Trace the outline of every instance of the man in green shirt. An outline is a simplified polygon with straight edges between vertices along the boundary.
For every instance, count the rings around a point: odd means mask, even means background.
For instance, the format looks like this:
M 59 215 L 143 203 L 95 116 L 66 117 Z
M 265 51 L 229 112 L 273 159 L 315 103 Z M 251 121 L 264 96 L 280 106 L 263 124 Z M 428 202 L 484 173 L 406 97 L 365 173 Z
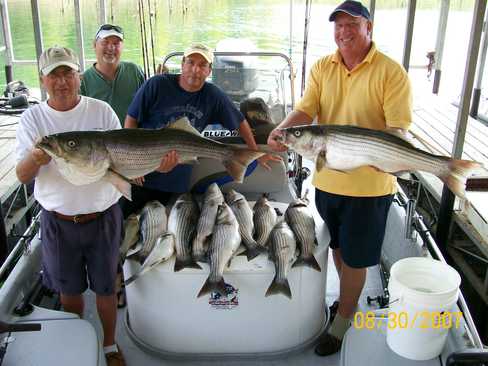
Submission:
M 124 34 L 122 28 L 118 26 L 109 24 L 104 24 L 99 29 L 96 34 L 94 41 L 94 47 L 97 61 L 88 69 L 83 74 L 80 90 L 80 94 L 107 102 L 115 111 L 122 126 L 126 115 L 128 107 L 132 101 L 135 94 L 144 81 L 144 75 L 140 67 L 133 63 L 120 60 L 123 48 Z
M 140 67 L 135 64 L 130 62 L 120 61 L 121 55 L 123 48 L 124 34 L 122 28 L 118 26 L 109 24 L 104 24 L 98 30 L 95 36 L 94 43 L 94 47 L 97 61 L 88 69 L 83 73 L 80 89 L 80 94 L 107 102 L 114 110 L 122 126 L 126 116 L 128 108 L 135 94 L 144 81 L 144 75 Z M 125 292 L 122 285 L 123 279 L 122 267 L 119 264 L 116 287 L 118 307 L 124 307 L 126 303 L 125 298 Z

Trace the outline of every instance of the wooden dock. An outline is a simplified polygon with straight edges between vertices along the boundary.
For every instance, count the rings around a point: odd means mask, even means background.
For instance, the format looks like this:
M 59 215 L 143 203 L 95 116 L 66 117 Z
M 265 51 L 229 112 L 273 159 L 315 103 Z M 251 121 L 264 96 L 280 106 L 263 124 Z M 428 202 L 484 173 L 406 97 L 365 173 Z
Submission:
M 27 187 L 19 182 L 16 176 L 15 168 L 16 162 L 15 158 L 16 130 L 18 124 L 21 116 L 0 114 L 0 200 L 2 211 L 1 211 L 4 222 L 7 235 L 11 232 L 15 225 L 19 223 L 24 217 L 34 202 L 33 196 L 28 192 Z M 21 232 L 15 234 L 23 234 Z

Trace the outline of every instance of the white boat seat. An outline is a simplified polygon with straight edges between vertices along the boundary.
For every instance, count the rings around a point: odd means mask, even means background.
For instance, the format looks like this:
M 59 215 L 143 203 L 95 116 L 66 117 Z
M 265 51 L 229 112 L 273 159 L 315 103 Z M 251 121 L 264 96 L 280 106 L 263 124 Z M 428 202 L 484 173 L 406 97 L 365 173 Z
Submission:
M 87 366 L 105 365 L 105 360 L 101 365 L 99 362 L 100 350 L 99 341 L 94 328 L 88 321 L 80 319 L 62 319 L 58 320 L 41 321 L 41 330 L 33 332 L 19 332 L 11 333 L 10 339 L 2 366 L 37 365 L 41 366 L 54 365 Z M 1 334 L 2 340 L 8 334 Z

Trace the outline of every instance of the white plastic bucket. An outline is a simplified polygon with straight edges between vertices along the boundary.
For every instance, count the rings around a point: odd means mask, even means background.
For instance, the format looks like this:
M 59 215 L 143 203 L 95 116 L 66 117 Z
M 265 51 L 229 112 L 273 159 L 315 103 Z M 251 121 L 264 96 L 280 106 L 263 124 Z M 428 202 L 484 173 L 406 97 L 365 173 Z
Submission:
M 390 305 L 388 314 L 387 335 L 386 339 L 388 345 L 394 352 L 403 357 L 414 360 L 427 360 L 436 357 L 441 353 L 446 341 L 449 329 L 454 326 L 459 319 L 460 313 L 453 313 L 452 308 L 458 298 L 461 279 L 457 271 L 450 266 L 434 259 L 419 257 L 412 257 L 399 260 L 391 266 L 389 283 Z

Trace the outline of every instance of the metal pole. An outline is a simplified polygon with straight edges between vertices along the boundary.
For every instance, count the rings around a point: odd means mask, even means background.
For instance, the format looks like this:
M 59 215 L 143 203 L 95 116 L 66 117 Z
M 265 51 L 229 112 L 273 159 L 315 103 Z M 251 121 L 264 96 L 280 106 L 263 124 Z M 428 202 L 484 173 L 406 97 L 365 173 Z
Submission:
M 374 20 L 376 5 L 376 0 L 370 0 L 370 10 L 369 8 L 371 19 L 371 21 L 374 25 Z M 371 32 L 371 40 L 373 36 L 374 26 Z
M 78 55 L 80 63 L 80 72 L 84 72 L 85 68 L 85 57 L 83 37 L 83 33 L 82 29 L 83 29 L 81 9 L 81 0 L 75 0 L 74 2 L 75 18 L 76 32 L 78 48 Z
M 435 67 L 433 87 L 432 93 L 438 94 L 440 82 L 441 72 L 441 67 L 445 40 L 447 24 L 450 4 L 450 0 L 442 0 L 439 18 L 435 51 Z
M 302 97 L 305 89 L 306 69 L 306 61 L 308 45 L 308 36 L 310 20 L 311 0 L 306 0 L 305 15 L 304 35 L 303 48 L 302 72 L 301 89 L 301 94 L 300 94 Z
M 292 58 L 293 37 L 293 0 L 290 0 L 289 7 L 289 51 L 288 57 Z
M 3 216 L 2 207 L 0 203 L 0 266 L 2 266 L 8 254 L 8 244 L 6 231 L 5 224 Z
M 102 24 L 106 24 L 107 22 L 106 2 L 106 1 L 107 0 L 99 0 L 99 23 Z
M 486 0 L 476 0 L 475 5 L 469 45 L 468 48 L 464 79 L 457 119 L 456 128 L 452 153 L 452 158 L 459 159 L 462 155 L 468 118 L 468 114 L 475 73 L 476 64 L 478 59 L 478 55 L 483 24 L 483 19 L 486 8 Z M 446 249 L 454 203 L 454 195 L 444 184 L 439 211 L 439 219 L 436 234 L 436 240 L 439 244 L 441 248 Z
M 485 19 L 483 27 L 483 39 L 481 43 L 481 47 L 480 54 L 477 66 L 476 77 L 477 78 L 475 87 L 473 91 L 473 99 L 471 104 L 470 115 L 474 118 L 478 117 L 479 101 L 480 103 L 482 85 L 484 70 L 487 54 L 488 43 L 487 26 L 488 10 L 485 15 Z
M 404 46 L 403 61 L 403 65 L 407 73 L 409 69 L 411 50 L 413 34 L 414 22 L 416 7 L 416 0 L 409 0 L 408 6 L 406 32 Z
M 36 51 L 36 60 L 38 61 L 40 56 L 42 53 L 44 48 L 43 44 L 42 33 L 40 18 L 40 14 L 38 0 L 31 0 L 31 10 L 33 22 L 34 36 Z M 45 90 L 40 83 L 41 95 L 42 100 L 44 100 L 48 97 Z M 36 69 L 39 69 L 38 65 Z
M 6 48 L 5 53 L 5 66 L 12 68 L 12 62 L 14 58 L 13 53 L 12 41 L 10 25 L 9 18 L 8 5 L 7 0 L 0 0 L 0 13 L 2 20 L 2 24 L 4 43 Z M 12 77 L 13 79 L 13 74 Z

